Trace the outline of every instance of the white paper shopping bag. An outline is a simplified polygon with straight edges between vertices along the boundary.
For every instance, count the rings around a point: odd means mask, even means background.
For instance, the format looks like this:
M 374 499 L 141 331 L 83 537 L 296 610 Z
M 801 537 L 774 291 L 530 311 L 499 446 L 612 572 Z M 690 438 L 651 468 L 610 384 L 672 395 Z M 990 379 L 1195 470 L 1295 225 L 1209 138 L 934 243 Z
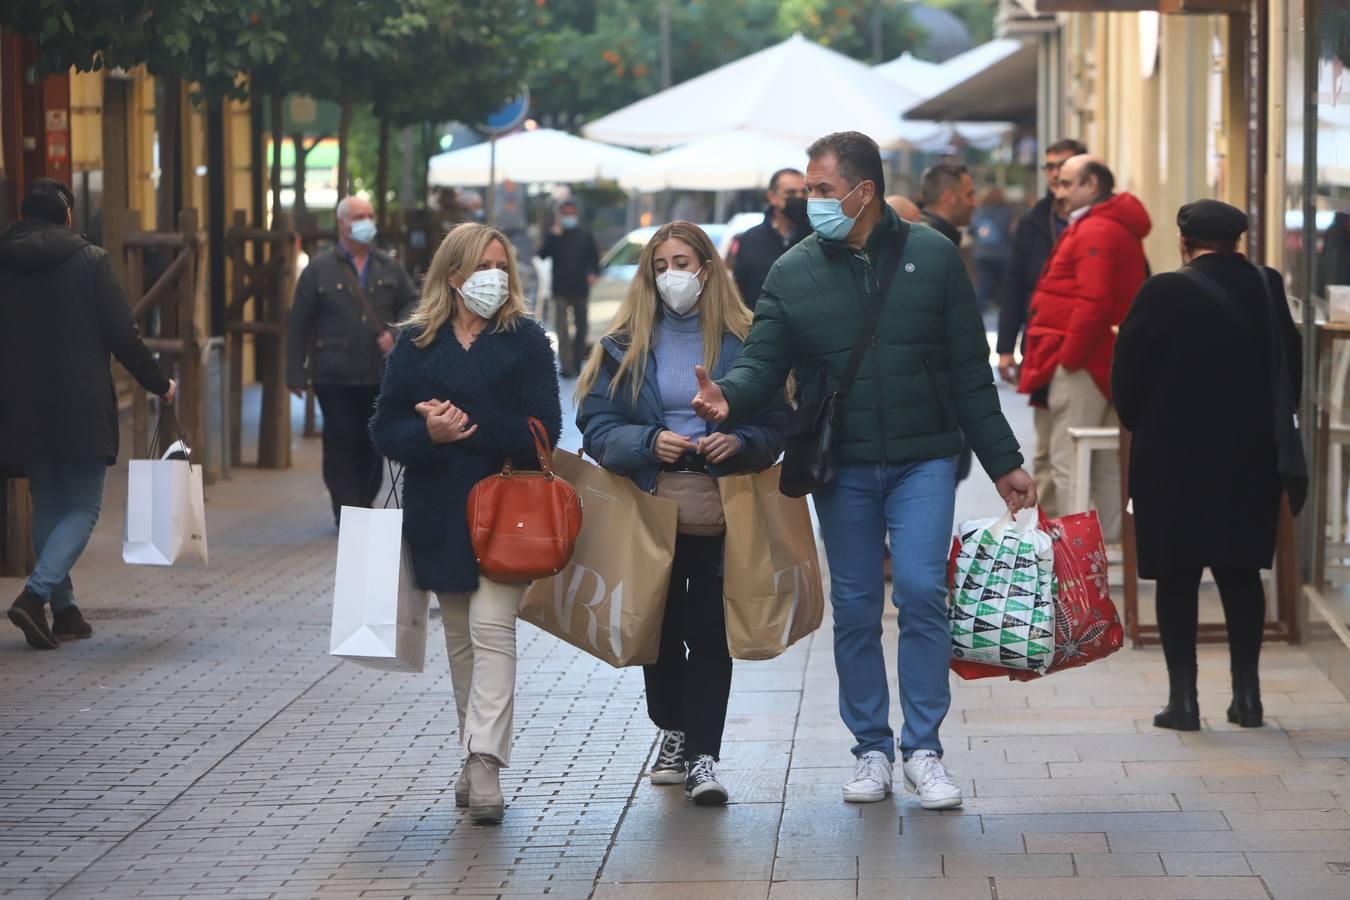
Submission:
M 402 535 L 403 512 L 400 508 L 372 509 L 343 506 L 341 513 L 333 608 L 330 654 L 373 668 L 390 671 L 421 672 L 425 661 L 428 622 L 429 594 L 416 586 L 410 556 Z
M 123 560 L 129 564 L 166 566 L 193 560 L 208 563 L 202 468 L 183 459 L 129 461 L 127 507 L 124 527 Z

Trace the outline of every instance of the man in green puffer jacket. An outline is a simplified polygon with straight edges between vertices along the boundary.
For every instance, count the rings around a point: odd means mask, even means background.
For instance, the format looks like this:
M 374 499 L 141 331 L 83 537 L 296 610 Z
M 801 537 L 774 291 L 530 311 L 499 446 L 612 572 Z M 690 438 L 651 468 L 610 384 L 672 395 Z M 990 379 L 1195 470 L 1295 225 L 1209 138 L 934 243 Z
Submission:
M 887 532 L 894 555 L 893 601 L 898 607 L 903 773 L 926 809 L 959 807 L 963 794 L 942 763 L 938 731 L 950 704 L 946 571 L 952 536 L 957 462 L 963 433 L 1010 509 L 1035 506 L 1036 494 L 1015 438 L 1002 413 L 989 362 L 989 348 L 968 274 L 952 242 L 927 226 L 913 224 L 888 294 L 881 298 L 879 280 L 905 226 L 883 202 L 884 178 L 878 146 L 864 134 L 843 131 L 817 140 L 808 150 L 808 212 L 814 233 L 783 255 L 769 272 L 742 357 L 716 384 L 700 370 L 695 410 L 712 421 L 741 421 L 767 406 L 791 372 L 808 402 L 837 387 L 872 302 L 884 303 L 874 340 L 864 357 L 844 411 L 835 478 L 813 494 L 830 570 L 836 668 L 839 677 L 841 717 L 854 735 L 855 777 L 842 788 L 847 802 L 877 802 L 891 792 L 895 745 L 888 719 L 889 693 L 880 638 L 884 593 L 881 552 Z

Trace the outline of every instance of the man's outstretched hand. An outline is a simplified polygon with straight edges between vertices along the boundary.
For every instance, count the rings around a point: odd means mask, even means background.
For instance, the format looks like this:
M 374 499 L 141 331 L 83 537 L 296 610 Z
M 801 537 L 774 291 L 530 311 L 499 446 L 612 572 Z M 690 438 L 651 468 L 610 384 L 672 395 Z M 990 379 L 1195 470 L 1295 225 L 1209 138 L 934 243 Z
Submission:
M 1032 508 L 1037 505 L 1038 501 L 1034 479 L 1023 468 L 1018 468 L 1001 477 L 995 481 L 996 488 L 1010 511 L 1015 512 L 1021 509 Z
M 720 387 L 710 380 L 705 369 L 701 366 L 695 366 L 695 373 L 698 384 L 699 390 L 692 402 L 692 409 L 703 419 L 717 423 L 724 421 L 729 416 L 729 405 Z

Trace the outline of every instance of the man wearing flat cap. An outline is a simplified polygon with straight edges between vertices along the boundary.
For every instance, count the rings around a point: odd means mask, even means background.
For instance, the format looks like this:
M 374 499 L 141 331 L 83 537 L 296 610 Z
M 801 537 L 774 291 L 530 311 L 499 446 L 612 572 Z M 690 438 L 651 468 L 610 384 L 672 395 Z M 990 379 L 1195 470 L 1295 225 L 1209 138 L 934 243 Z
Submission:
M 1297 401 L 1301 369 L 1299 342 L 1278 271 L 1252 265 L 1236 248 L 1248 222 L 1243 211 L 1212 199 L 1182 206 L 1177 218 L 1183 268 L 1154 276 L 1144 284 L 1119 332 L 1111 381 L 1118 416 L 1133 435 L 1130 457 L 1130 490 L 1136 522 L 1138 564 L 1141 577 L 1156 580 L 1157 617 L 1169 676 L 1169 703 L 1154 719 L 1154 726 L 1188 731 L 1199 729 L 1196 647 L 1199 585 L 1204 568 L 1210 568 L 1219 589 L 1227 623 L 1233 693 L 1226 717 L 1234 724 L 1253 728 L 1263 723 L 1257 669 L 1264 625 L 1265 599 L 1260 570 L 1272 566 L 1282 489 L 1277 466 L 1277 395 Z

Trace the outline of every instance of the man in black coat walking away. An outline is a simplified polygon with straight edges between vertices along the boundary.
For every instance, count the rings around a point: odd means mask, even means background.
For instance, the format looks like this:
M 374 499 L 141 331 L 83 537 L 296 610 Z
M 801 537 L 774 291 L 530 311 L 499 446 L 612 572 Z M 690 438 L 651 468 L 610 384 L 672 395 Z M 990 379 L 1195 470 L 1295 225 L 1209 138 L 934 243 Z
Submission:
M 811 232 L 807 218 L 804 174 L 795 169 L 785 168 L 773 173 L 766 194 L 769 205 L 763 222 L 749 229 L 738 237 L 734 252 L 733 277 L 744 302 L 753 312 L 769 270 L 779 257 Z
M 350 195 L 339 202 L 336 213 L 339 234 L 338 245 L 315 255 L 297 280 L 287 336 L 287 376 L 289 388 L 299 397 L 311 378 L 323 418 L 323 478 L 330 495 L 335 524 L 342 506 L 370 507 L 381 487 L 380 459 L 367 430 L 383 376 L 384 359 L 394 346 L 398 324 L 408 318 L 417 306 L 417 293 L 400 263 L 372 246 L 377 231 L 372 204 L 362 198 Z
M 1232 206 L 1209 199 L 1183 206 L 1178 216 L 1184 268 L 1152 277 L 1142 286 L 1120 330 L 1110 383 L 1121 422 L 1134 433 L 1129 461 L 1140 576 L 1156 580 L 1157 618 L 1168 670 L 1170 697 L 1167 707 L 1154 718 L 1154 726 L 1182 730 L 1199 729 L 1196 650 L 1199 583 L 1206 566 L 1215 576 L 1227 620 L 1233 692 L 1227 720 L 1247 728 L 1262 725 L 1258 670 L 1266 605 L 1260 569 L 1272 567 L 1282 492 L 1276 422 L 1291 423 L 1301 385 L 1301 350 L 1278 271 L 1252 265 L 1236 248 L 1248 216 Z
M 1018 367 L 1015 356 L 1031 299 L 1043 269 L 1059 237 L 1068 226 L 1068 214 L 1049 188 L 1046 195 L 1019 219 L 1014 232 L 1010 259 L 1000 291 L 1000 309 L 996 350 L 1000 375 L 1005 382 L 1016 385 L 1018 381 Z M 1033 468 L 1042 508 L 1050 518 L 1058 515 L 1049 455 L 1049 413 L 1046 405 L 1045 390 L 1041 396 L 1032 395 L 1037 437 Z M 1064 162 L 1073 157 L 1087 153 L 1087 147 L 1075 139 L 1063 139 L 1047 147 L 1043 169 L 1048 184 L 1054 183 Z
M 124 292 L 115 277 L 107 254 L 71 230 L 73 195 L 65 184 L 46 178 L 36 180 L 22 201 L 21 218 L 0 237 L 0 468 L 18 470 L 28 477 L 33 505 L 32 532 L 38 563 L 7 615 L 35 649 L 57 649 L 61 642 L 91 637 L 92 631 L 76 604 L 70 572 L 83 551 L 99 518 L 107 467 L 116 461 L 119 437 L 118 412 L 109 359 L 113 355 L 145 389 L 171 404 L 177 385 L 164 374 L 141 339 Z M 50 605 L 53 622 L 48 624 L 45 606 Z
M 553 260 L 552 291 L 560 369 L 562 377 L 574 377 L 587 357 L 589 292 L 599 276 L 599 257 L 596 242 L 592 232 L 580 223 L 578 203 L 568 199 L 559 205 L 557 220 L 537 256 Z M 569 335 L 568 320 L 569 309 L 572 315 L 573 329 Z

